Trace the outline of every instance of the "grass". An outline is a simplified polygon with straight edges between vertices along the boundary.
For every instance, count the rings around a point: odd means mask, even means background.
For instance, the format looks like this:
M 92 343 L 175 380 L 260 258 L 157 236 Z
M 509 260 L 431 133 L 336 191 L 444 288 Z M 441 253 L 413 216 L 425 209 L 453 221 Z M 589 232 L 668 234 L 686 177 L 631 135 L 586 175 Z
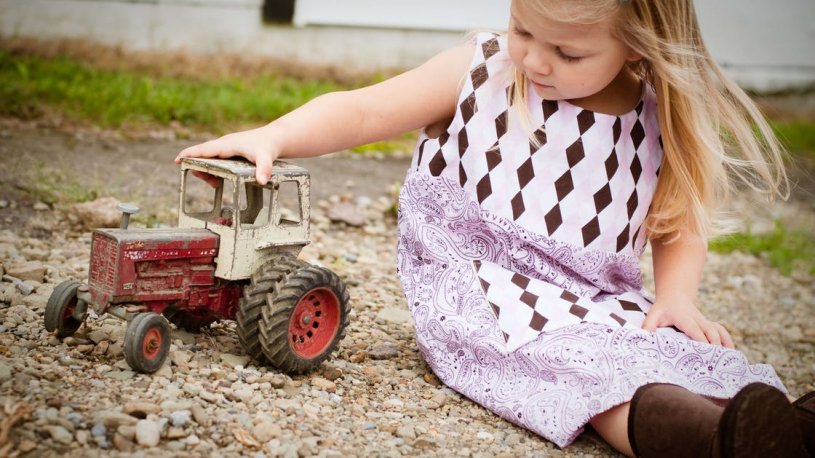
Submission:
M 807 155 L 815 159 L 815 122 L 810 121 L 798 120 L 799 121 L 777 122 L 773 122 L 772 127 L 777 136 L 787 148 L 790 152 Z
M 712 240 L 710 244 L 710 249 L 715 252 L 728 253 L 739 251 L 751 254 L 765 259 L 782 273 L 789 276 L 795 269 L 802 269 L 810 275 L 815 275 L 815 233 L 787 229 L 780 221 L 776 221 L 773 231 L 768 233 L 754 234 L 748 229 L 746 232 L 733 234 Z
M 16 188 L 26 193 L 31 199 L 51 205 L 58 203 L 78 203 L 92 201 L 103 195 L 100 191 L 102 184 L 95 181 L 89 181 L 78 176 L 63 172 L 43 162 L 39 162 L 33 167 L 26 169 L 20 169 L 19 175 L 29 177 L 14 184 Z M 12 165 L 5 164 L 9 167 L 16 168 Z
M 89 122 L 107 128 L 116 128 L 131 124 L 151 124 L 168 125 L 174 121 L 192 127 L 220 133 L 227 131 L 230 126 L 265 122 L 276 118 L 320 94 L 342 88 L 333 83 L 314 80 L 301 81 L 290 78 L 276 78 L 268 75 L 250 79 L 188 80 L 177 78 L 153 76 L 133 71 L 107 70 L 92 67 L 66 57 L 47 59 L 31 56 L 16 56 L 0 50 L 0 114 L 29 119 L 39 117 L 47 106 L 72 119 Z

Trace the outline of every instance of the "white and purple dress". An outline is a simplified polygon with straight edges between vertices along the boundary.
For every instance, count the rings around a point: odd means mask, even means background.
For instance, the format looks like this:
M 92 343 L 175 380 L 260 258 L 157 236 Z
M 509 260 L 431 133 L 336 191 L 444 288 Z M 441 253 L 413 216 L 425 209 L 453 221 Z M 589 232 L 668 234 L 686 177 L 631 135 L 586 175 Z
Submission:
M 695 341 L 669 327 L 651 333 L 640 329 L 651 302 L 643 292 L 639 261 L 647 240 L 643 225 L 657 184 L 662 156 L 655 95 L 647 88 L 635 110 L 619 116 L 592 112 L 563 101 L 546 101 L 530 90 L 528 108 L 535 143 L 510 113 L 511 66 L 504 37 L 481 33 L 476 38 L 476 51 L 462 89 L 456 114 L 447 131 L 433 139 L 422 132 L 399 201 L 398 270 L 414 320 L 418 346 L 435 373 L 445 384 L 506 419 L 534 431 L 562 447 L 572 442 L 592 417 L 630 400 L 637 387 L 654 382 L 674 383 L 706 396 L 728 399 L 749 382 L 760 381 L 785 390 L 770 365 L 750 365 L 741 352 Z

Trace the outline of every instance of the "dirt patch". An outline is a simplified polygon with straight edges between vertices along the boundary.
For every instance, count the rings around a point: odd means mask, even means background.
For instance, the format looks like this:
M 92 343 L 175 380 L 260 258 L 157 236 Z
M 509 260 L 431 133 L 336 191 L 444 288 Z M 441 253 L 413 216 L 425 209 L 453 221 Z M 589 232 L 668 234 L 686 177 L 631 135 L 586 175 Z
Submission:
M 172 161 L 180 150 L 207 138 L 197 137 L 191 139 L 151 138 L 129 139 L 114 131 L 58 130 L 7 119 L 0 121 L 0 151 L 4 164 L 0 172 L 0 199 L 11 203 L 0 211 L 0 221 L 9 226 L 26 223 L 36 212 L 33 208 L 38 202 L 59 205 L 110 195 L 120 201 L 134 202 L 142 208 L 141 218 L 165 224 L 174 224 L 178 201 L 179 167 Z M 347 198 L 391 196 L 404 177 L 411 159 L 404 157 L 378 159 L 345 152 L 320 158 L 291 161 L 308 169 L 312 176 L 312 205 L 333 195 L 343 195 Z M 166 131 L 167 136 L 172 136 L 172 131 Z

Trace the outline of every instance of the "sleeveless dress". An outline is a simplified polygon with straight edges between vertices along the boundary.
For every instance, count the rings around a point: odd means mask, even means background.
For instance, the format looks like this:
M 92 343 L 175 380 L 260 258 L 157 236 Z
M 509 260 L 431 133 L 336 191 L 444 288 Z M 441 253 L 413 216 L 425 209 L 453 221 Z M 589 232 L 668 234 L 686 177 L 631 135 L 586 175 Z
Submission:
M 786 391 L 770 365 L 750 365 L 742 352 L 693 341 L 673 328 L 661 328 L 652 334 L 640 328 L 652 302 L 643 290 L 639 262 L 647 240 L 643 226 L 657 183 L 662 156 L 654 93 L 646 87 L 637 109 L 620 116 L 595 113 L 564 102 L 543 100 L 530 90 L 527 107 L 535 141 L 510 113 L 512 71 L 504 37 L 484 33 L 475 37 L 476 51 L 460 95 L 458 109 L 447 131 L 435 139 L 422 132 L 399 199 L 397 268 L 414 321 L 417 344 L 431 368 L 446 385 L 506 419 L 531 430 L 562 447 L 572 443 L 592 417 L 630 400 L 637 387 L 654 382 L 672 383 L 709 397 L 729 398 L 745 385 L 758 380 Z

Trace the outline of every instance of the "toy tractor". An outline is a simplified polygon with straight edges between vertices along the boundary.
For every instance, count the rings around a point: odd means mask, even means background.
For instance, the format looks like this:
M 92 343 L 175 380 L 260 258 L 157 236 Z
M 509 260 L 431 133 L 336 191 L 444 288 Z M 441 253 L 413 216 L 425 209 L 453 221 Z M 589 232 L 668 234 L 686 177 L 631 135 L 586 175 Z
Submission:
M 93 232 L 88 285 L 70 279 L 59 284 L 47 301 L 44 327 L 61 338 L 74 334 L 92 309 L 97 315 L 108 313 L 128 321 L 123 348 L 126 361 L 136 371 L 151 373 L 161 368 L 170 348 L 170 322 L 188 331 L 196 331 L 218 320 L 236 320 L 239 343 L 252 358 L 294 375 L 314 369 L 334 351 L 345 334 L 350 312 L 349 297 L 343 282 L 333 271 L 298 260 L 297 254 L 309 241 L 309 175 L 306 169 L 279 161 L 274 164 L 272 177 L 266 185 L 256 183 L 254 165 L 242 160 L 188 159 L 182 160 L 178 228 L 128 229 L 129 216 L 139 209 L 121 204 L 122 222 L 119 229 L 97 229 Z

